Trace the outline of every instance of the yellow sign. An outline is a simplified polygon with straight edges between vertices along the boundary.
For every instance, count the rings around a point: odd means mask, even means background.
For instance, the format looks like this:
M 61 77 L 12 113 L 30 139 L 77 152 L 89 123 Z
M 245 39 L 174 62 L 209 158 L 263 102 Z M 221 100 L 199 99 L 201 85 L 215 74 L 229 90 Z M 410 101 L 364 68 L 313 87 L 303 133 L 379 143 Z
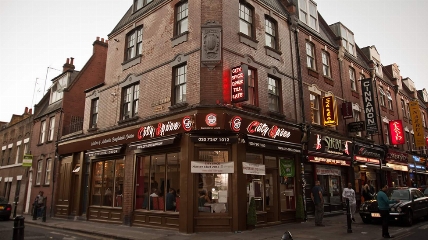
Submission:
M 423 147 L 426 145 L 424 131 L 423 127 L 421 114 L 418 101 L 410 101 L 409 104 L 410 113 L 412 122 L 412 125 L 414 133 L 415 146 L 418 147 Z
M 323 122 L 324 126 L 333 126 L 338 125 L 337 114 L 337 108 L 334 100 L 334 96 L 330 96 L 322 98 L 323 119 Z

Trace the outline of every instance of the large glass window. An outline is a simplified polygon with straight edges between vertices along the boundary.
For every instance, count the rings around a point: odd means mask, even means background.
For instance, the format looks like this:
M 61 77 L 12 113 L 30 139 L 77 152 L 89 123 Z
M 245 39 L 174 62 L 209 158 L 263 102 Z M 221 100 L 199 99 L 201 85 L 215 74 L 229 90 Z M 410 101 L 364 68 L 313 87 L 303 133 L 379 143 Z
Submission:
M 187 1 L 182 3 L 176 7 L 176 15 L 177 13 L 176 20 L 176 35 L 179 35 L 187 31 L 188 31 L 188 3 Z
M 153 155 L 139 157 L 137 161 L 136 173 L 135 208 L 140 209 L 162 211 L 179 212 L 180 206 L 180 164 L 179 153 L 171 153 L 167 154 Z
M 217 173 L 196 173 L 197 179 L 197 192 L 196 201 L 198 205 L 198 211 L 202 213 L 228 213 L 228 203 L 230 198 L 229 185 L 229 174 Z M 224 150 L 200 150 L 199 153 L 199 161 L 204 162 L 220 163 L 224 163 L 229 162 L 228 151 Z
M 93 163 L 93 172 L 91 197 L 91 205 L 97 206 L 116 207 L 122 207 L 123 190 L 124 172 L 124 160 L 107 160 Z

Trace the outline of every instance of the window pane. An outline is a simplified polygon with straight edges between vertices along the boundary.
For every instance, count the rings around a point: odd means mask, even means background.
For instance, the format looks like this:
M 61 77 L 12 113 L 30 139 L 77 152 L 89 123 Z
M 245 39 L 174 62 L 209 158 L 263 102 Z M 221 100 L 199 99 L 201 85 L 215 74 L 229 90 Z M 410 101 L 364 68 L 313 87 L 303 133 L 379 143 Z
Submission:
M 150 177 L 149 172 L 150 160 L 150 156 L 146 156 L 139 158 L 137 162 L 136 173 L 136 182 L 135 205 L 136 209 L 148 209 L 151 207 L 152 210 L 152 204 L 153 204 L 149 199 L 149 194 L 151 193 L 150 188 Z
M 109 160 L 111 161 L 105 161 L 103 174 L 104 174 L 103 178 L 105 178 L 103 180 L 105 183 L 102 206 L 107 206 L 111 207 L 113 206 L 113 202 L 114 178 L 114 160 Z
M 123 201 L 123 193 L 124 173 L 124 160 L 116 160 L 115 163 L 115 169 L 114 188 L 114 197 L 115 195 L 114 202 L 114 207 L 122 207 Z
M 226 213 L 228 212 L 229 186 L 229 174 L 221 174 L 217 173 L 213 174 L 209 173 L 205 174 L 200 173 L 198 176 L 198 184 L 197 189 L 198 195 L 197 199 L 198 207 L 198 211 L 201 213 Z M 224 162 L 228 162 L 228 151 L 218 151 L 208 150 L 206 151 L 199 151 L 199 161 L 215 162 L 219 163 Z
M 91 204 L 99 206 L 101 203 L 102 194 L 104 190 L 103 188 L 105 184 L 105 182 L 103 178 L 103 162 L 98 162 L 93 164 L 93 173 L 92 192 Z
M 151 156 L 150 174 L 151 176 L 151 188 L 150 200 L 154 206 L 149 209 L 164 211 L 165 209 L 165 203 L 164 199 L 165 193 L 165 184 L 166 186 L 165 177 L 165 169 L 166 157 L 163 153 L 162 155 L 157 155 Z
M 51 169 L 51 159 L 47 159 L 46 162 L 46 166 L 45 179 L 45 183 L 46 185 L 50 184 L 51 174 L 50 175 Z
M 168 189 L 165 199 L 165 207 L 166 211 L 179 211 L 179 207 L 180 201 L 179 197 L 180 191 L 180 167 L 179 154 L 177 153 L 170 153 L 172 154 L 167 154 L 167 191 Z

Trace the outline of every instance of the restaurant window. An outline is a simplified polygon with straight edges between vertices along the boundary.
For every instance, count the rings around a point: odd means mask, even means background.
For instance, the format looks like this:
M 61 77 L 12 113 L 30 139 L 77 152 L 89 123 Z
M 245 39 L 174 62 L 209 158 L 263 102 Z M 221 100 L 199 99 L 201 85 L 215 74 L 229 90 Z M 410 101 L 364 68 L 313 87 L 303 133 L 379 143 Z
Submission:
M 306 42 L 306 47 L 307 63 L 307 67 L 312 69 L 315 70 L 316 70 L 315 55 L 314 49 L 314 45 L 312 43 L 308 42 Z
M 174 99 L 174 104 L 176 104 L 186 102 L 187 84 L 187 64 L 180 66 L 174 68 Z
M 40 185 L 41 181 L 42 169 L 43 160 L 39 160 L 37 163 L 37 168 L 36 179 L 35 183 L 36 185 Z
M 275 78 L 268 77 L 268 98 L 269 110 L 275 112 L 280 112 L 281 100 L 280 94 L 281 92 L 280 81 L 277 79 L 273 79 Z
M 186 1 L 184 2 L 179 4 L 176 8 L 176 35 L 179 35 L 184 33 L 188 31 L 188 2 Z
M 45 176 L 44 183 L 45 185 L 49 185 L 50 184 L 51 176 L 51 169 L 52 161 L 51 159 L 47 159 L 46 162 Z
M 267 16 L 266 15 L 265 22 L 265 45 L 273 49 L 277 49 L 278 48 L 277 41 L 277 27 L 276 21 L 271 18 Z
M 107 160 L 93 163 L 93 179 L 92 177 L 91 204 L 93 206 L 118 207 L 122 207 L 123 201 L 124 166 L 124 160 Z
M 247 208 L 248 208 L 251 198 L 254 197 L 255 201 L 256 212 L 257 211 L 264 211 L 264 203 L 267 201 L 266 196 L 270 195 L 263 192 L 265 187 L 263 183 L 263 176 L 261 175 L 250 174 L 246 174 L 247 190 Z M 263 155 L 261 154 L 247 153 L 246 154 L 245 162 L 255 164 L 263 164 Z
M 255 106 L 258 106 L 258 102 L 257 77 L 257 71 L 254 69 L 250 69 L 249 67 L 248 72 L 248 103 Z
M 386 95 L 382 87 L 379 87 L 380 99 L 381 106 L 386 106 Z
M 355 74 L 355 70 L 353 68 L 349 68 L 349 76 L 350 80 L 351 90 L 356 91 L 357 91 L 356 83 Z
M 98 98 L 91 100 L 91 107 L 90 124 L 90 128 L 95 128 L 97 127 L 98 117 L 98 112 L 99 98 Z
M 48 137 L 48 141 L 53 141 L 55 128 L 55 117 L 51 117 L 49 120 L 49 124 Z
M 391 93 L 388 91 L 386 91 L 388 106 L 389 109 L 392 110 L 393 110 L 393 103 Z
M 46 129 L 46 122 L 44 119 L 41 123 L 40 133 L 39 138 L 39 143 L 43 143 L 45 141 Z
M 179 153 L 171 153 L 165 154 L 143 156 L 138 158 L 136 171 L 135 209 L 141 209 L 159 211 L 179 212 L 180 206 L 180 164 Z
M 311 122 L 314 124 L 320 124 L 320 99 L 319 95 L 313 94 L 315 93 L 310 93 L 310 97 L 311 115 Z
M 138 115 L 139 94 L 139 90 L 140 86 L 139 83 L 133 85 L 127 86 L 123 88 L 122 110 L 122 120 L 128 119 L 134 117 Z
M 329 77 L 331 77 L 330 70 L 330 61 L 329 57 L 330 57 L 328 53 L 326 51 L 322 51 L 322 57 L 323 71 L 323 75 Z
M 211 213 L 215 214 L 220 213 L 228 213 L 228 205 L 230 197 L 231 192 L 229 190 L 230 186 L 229 179 L 230 174 L 224 173 L 196 173 L 197 184 L 196 199 L 195 198 L 198 208 L 198 212 L 203 213 Z M 219 163 L 225 163 L 229 162 L 228 151 L 226 150 L 200 150 L 198 155 L 198 161 L 202 162 Z
M 239 22 L 240 32 L 248 36 L 249 37 L 254 38 L 253 29 L 253 8 L 247 3 L 243 1 L 242 0 L 239 4 Z
M 143 28 L 139 27 L 127 34 L 126 39 L 126 52 L 125 61 L 132 59 L 142 54 L 142 38 Z

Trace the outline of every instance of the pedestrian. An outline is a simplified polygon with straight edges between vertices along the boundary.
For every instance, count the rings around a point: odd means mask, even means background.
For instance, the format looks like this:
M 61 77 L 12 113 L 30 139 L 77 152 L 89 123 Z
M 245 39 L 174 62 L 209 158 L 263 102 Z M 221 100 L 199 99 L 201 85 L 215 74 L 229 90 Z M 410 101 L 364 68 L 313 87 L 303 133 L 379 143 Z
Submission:
M 373 196 L 371 192 L 370 191 L 368 183 L 367 185 L 366 183 L 363 187 L 362 193 L 364 200 L 365 201 L 369 201 L 373 199 Z
M 356 199 L 355 192 L 352 188 L 352 184 L 349 182 L 347 188 L 344 188 L 342 195 L 343 198 L 347 198 L 349 200 L 349 204 L 351 216 L 352 221 L 355 222 L 355 218 L 354 218 L 356 210 Z
M 375 193 L 375 190 L 371 182 L 368 183 L 369 189 L 369 191 L 372 196 L 372 199 Z
M 39 193 L 36 198 L 36 200 L 37 206 L 36 204 L 37 210 L 37 218 L 43 217 L 42 216 L 42 211 L 43 211 L 45 206 L 44 205 L 44 193 L 43 191 L 39 191 Z
M 320 226 L 324 227 L 325 225 L 321 222 L 323 221 L 324 209 L 324 203 L 323 199 L 322 192 L 323 191 L 320 185 L 320 181 L 318 179 L 315 183 L 315 186 L 312 188 L 311 193 L 311 198 L 315 205 L 315 226 Z
M 388 229 L 389 211 L 390 207 L 389 204 L 397 203 L 399 201 L 393 200 L 389 200 L 389 199 L 386 193 L 388 189 L 388 185 L 384 185 L 384 187 L 377 194 L 377 200 L 378 206 L 382 221 L 382 237 L 385 238 L 392 238 L 389 233 Z

